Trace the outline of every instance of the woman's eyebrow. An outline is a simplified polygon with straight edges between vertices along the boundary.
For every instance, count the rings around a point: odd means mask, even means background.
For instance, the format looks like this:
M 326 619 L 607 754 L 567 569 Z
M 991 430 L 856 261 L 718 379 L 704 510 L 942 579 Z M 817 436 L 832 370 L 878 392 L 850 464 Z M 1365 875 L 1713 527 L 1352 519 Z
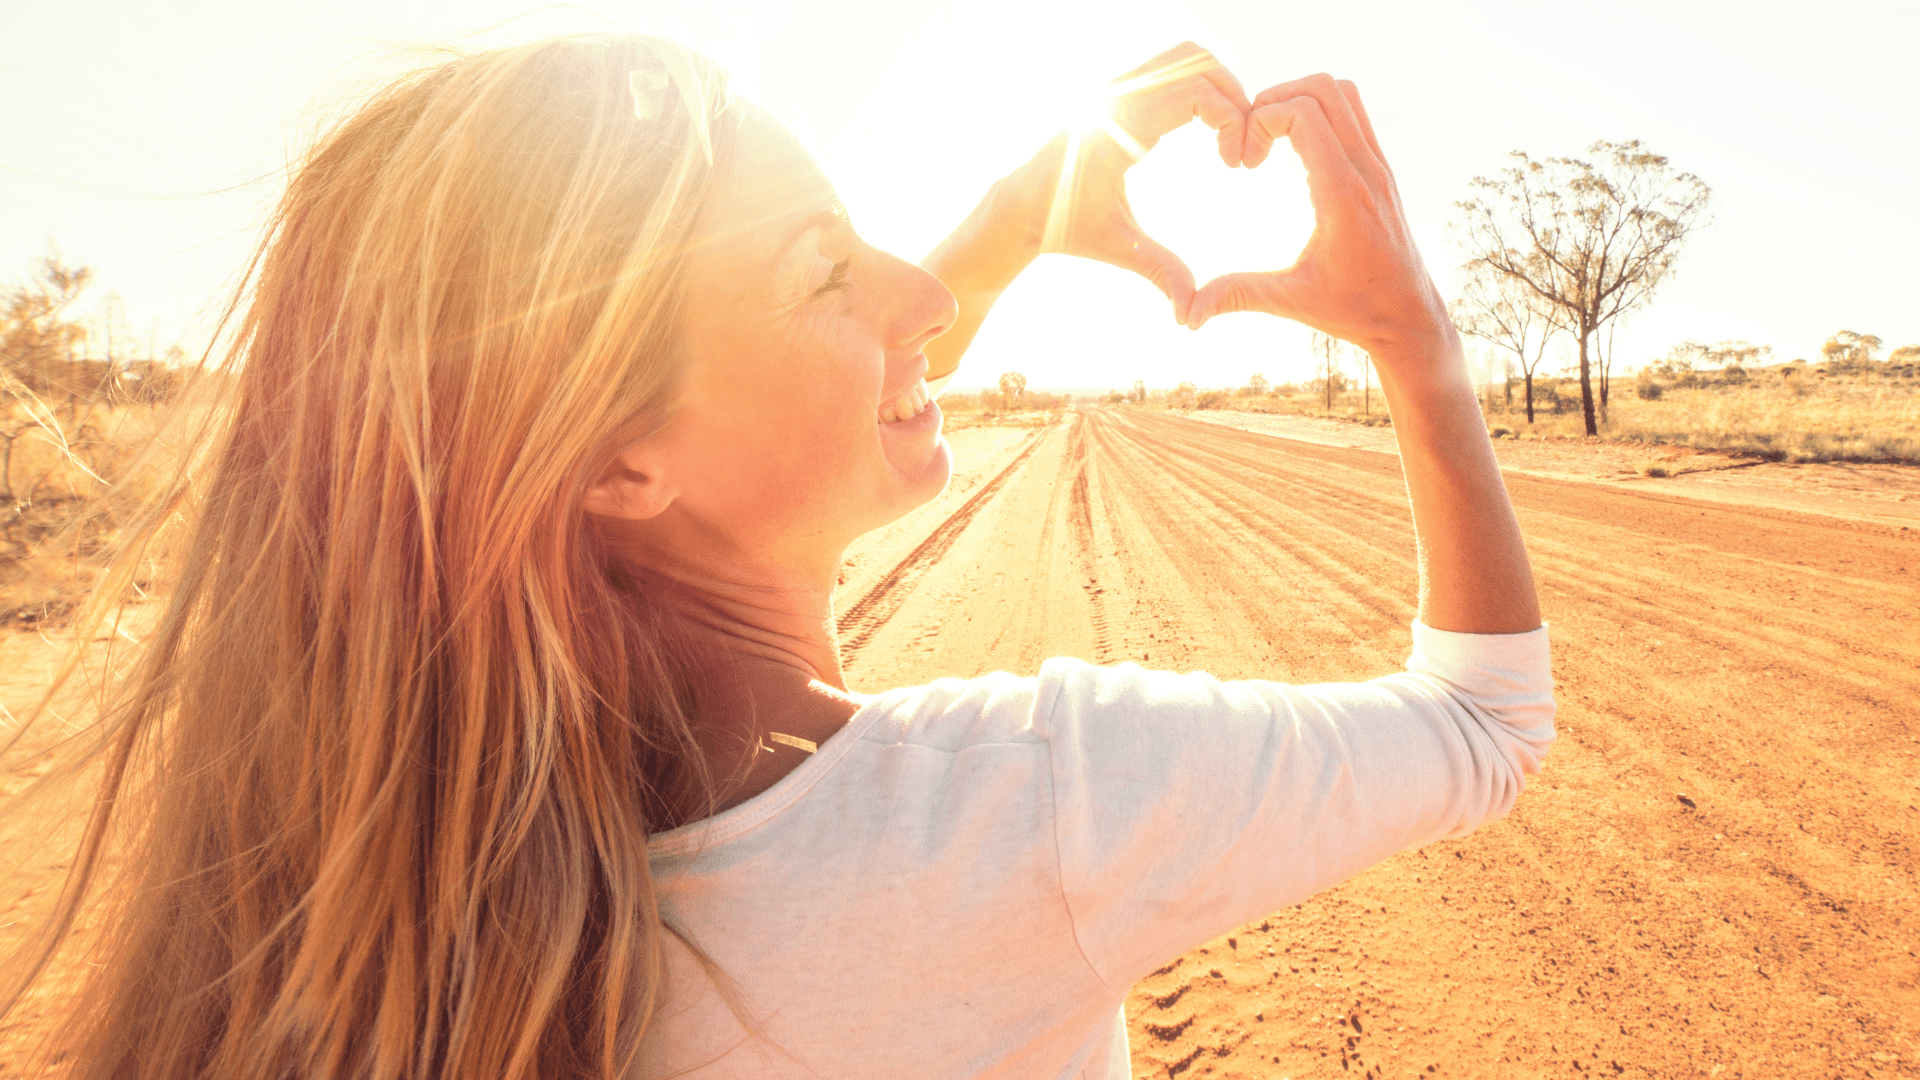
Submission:
M 801 238 L 811 231 L 850 225 L 850 218 L 842 204 L 836 200 L 831 206 L 810 216 L 790 233 L 777 248 L 774 254 L 774 262 L 779 262 Z

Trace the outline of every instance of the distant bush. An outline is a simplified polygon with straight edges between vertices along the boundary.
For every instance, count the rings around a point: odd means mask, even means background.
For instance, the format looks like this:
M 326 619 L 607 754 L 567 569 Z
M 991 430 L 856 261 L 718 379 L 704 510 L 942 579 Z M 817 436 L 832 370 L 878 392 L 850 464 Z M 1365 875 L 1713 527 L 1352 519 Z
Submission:
M 1504 425 L 1494 425 L 1489 430 L 1489 434 L 1491 438 L 1496 439 L 1510 438 L 1513 434 L 1512 429 Z
M 1207 390 L 1199 393 L 1195 402 L 1195 407 L 1199 409 L 1218 409 L 1224 407 L 1229 395 L 1225 390 Z
M 1636 384 L 1636 392 L 1638 397 L 1643 400 L 1652 401 L 1658 400 L 1663 396 L 1664 388 L 1659 382 L 1649 379 L 1643 379 Z

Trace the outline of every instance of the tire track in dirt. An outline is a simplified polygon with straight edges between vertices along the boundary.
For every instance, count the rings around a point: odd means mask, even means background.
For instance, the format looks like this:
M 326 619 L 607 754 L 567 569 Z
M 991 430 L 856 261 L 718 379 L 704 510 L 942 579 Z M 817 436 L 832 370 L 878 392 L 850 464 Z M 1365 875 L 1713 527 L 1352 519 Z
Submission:
M 1920 823 L 1920 537 L 1879 526 L 1599 484 L 1508 474 L 1556 641 L 1562 741 L 1511 817 L 1472 836 L 1404 854 L 1328 893 L 1215 941 L 1143 982 L 1128 1001 L 1137 1072 L 1232 1076 L 1419 1075 L 1841 1076 L 1920 1075 L 1920 949 L 1914 929 Z M 1295 442 L 1140 410 L 1090 410 L 1054 433 L 971 515 L 973 526 L 890 600 L 902 629 L 884 675 L 893 685 L 1001 666 L 1028 673 L 1048 654 L 1299 682 L 1373 677 L 1398 667 L 1414 602 L 1413 542 L 1398 461 L 1389 453 Z
M 1124 659 L 1128 652 L 1118 641 L 1125 631 L 1126 616 L 1115 611 L 1108 595 L 1109 583 L 1118 570 L 1118 543 L 1104 514 L 1096 512 L 1095 505 L 1105 500 L 1105 486 L 1098 475 L 1098 466 L 1088 433 L 1089 424 L 1084 414 L 1077 414 L 1071 431 L 1070 456 L 1073 477 L 1070 488 L 1069 521 L 1073 564 L 1081 570 L 1082 590 L 1086 595 L 1092 632 L 1092 662 L 1111 663 Z
M 911 590 L 914 581 L 945 554 L 983 506 L 993 499 L 1007 480 L 1028 458 L 1039 443 L 1040 432 L 1036 431 L 1008 464 L 983 485 L 865 594 L 838 617 L 841 655 L 844 663 L 852 658 L 901 607 Z
M 1076 414 L 1071 428 L 1069 455 L 1072 478 L 1069 487 L 1069 533 L 1077 563 L 1084 568 L 1082 586 L 1090 605 L 1090 623 L 1092 628 L 1094 659 L 1102 663 L 1112 654 L 1112 636 L 1105 604 L 1100 599 L 1104 592 L 1094 565 L 1096 548 L 1088 471 L 1088 452 L 1084 416 Z

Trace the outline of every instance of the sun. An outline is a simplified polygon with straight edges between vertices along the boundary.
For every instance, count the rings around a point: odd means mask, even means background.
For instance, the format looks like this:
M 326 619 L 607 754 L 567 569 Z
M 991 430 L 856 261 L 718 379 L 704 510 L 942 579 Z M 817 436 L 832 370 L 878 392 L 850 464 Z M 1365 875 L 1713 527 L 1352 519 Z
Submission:
M 1073 196 L 1085 141 L 1096 133 L 1102 133 L 1137 163 L 1149 150 L 1114 118 L 1114 104 L 1119 97 L 1145 84 L 1141 77 L 1118 83 L 1103 83 L 1075 89 L 1066 94 L 1063 109 L 1067 133 L 1064 160 L 1049 207 L 1043 242 L 1048 250 L 1064 251 L 1072 228 Z
M 1064 94 L 1062 111 L 1067 127 L 1071 130 L 1083 132 L 1092 130 L 1110 122 L 1110 111 L 1117 97 L 1116 89 L 1110 82 L 1076 87 Z
M 1067 128 L 1071 136 L 1081 140 L 1094 131 L 1103 132 L 1137 161 L 1145 155 L 1148 149 L 1118 123 L 1113 114 L 1115 102 L 1123 95 L 1137 89 L 1138 78 L 1121 83 L 1105 83 L 1075 89 L 1067 95 L 1064 110 Z

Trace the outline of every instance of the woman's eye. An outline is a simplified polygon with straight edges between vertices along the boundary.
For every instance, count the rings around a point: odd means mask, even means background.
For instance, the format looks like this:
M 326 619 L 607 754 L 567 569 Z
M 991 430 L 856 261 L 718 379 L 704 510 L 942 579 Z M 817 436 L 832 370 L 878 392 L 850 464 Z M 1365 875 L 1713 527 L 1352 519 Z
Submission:
M 814 295 L 820 295 L 848 287 L 847 274 L 850 266 L 851 258 L 840 261 L 832 265 L 824 283 L 814 290 Z

